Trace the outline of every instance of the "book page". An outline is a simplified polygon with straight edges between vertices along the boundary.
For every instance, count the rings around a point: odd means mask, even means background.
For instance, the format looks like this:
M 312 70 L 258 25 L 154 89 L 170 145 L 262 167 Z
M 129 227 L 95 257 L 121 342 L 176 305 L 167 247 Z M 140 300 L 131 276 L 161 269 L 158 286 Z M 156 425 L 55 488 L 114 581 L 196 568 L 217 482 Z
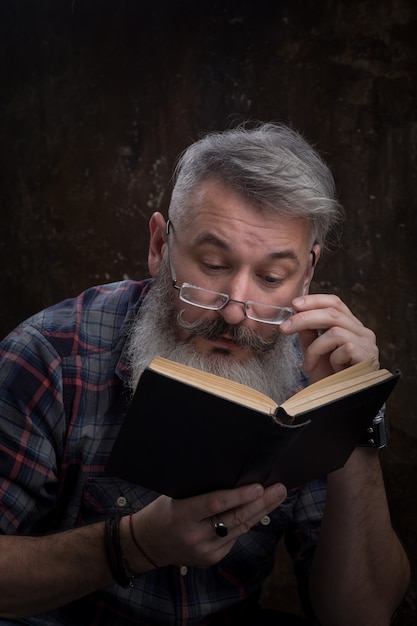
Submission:
M 378 381 L 391 375 L 388 370 L 380 370 L 376 360 L 372 358 L 333 374 L 301 390 L 282 404 L 282 408 L 290 417 L 338 398 L 371 385 Z M 278 406 L 272 399 L 258 391 L 244 385 L 207 372 L 160 357 L 156 357 L 150 364 L 149 369 L 218 396 L 269 415 L 275 415 Z
M 170 377 L 236 403 L 270 415 L 274 414 L 277 408 L 276 403 L 270 398 L 264 394 L 256 390 L 237 382 L 226 379 L 217 375 L 202 371 L 196 368 L 170 361 L 161 357 L 156 357 L 149 366 L 149 369 Z
M 285 401 L 285 404 L 293 400 L 298 400 L 305 396 L 311 396 L 311 395 L 326 389 L 332 386 L 346 381 L 352 379 L 356 379 L 362 375 L 371 372 L 379 371 L 379 366 L 374 358 L 371 358 L 364 361 L 344 369 L 314 383 L 304 388 Z
M 291 416 L 314 408 L 342 397 L 359 391 L 388 378 L 392 376 L 388 370 L 377 370 L 377 371 L 365 373 L 355 378 L 351 378 L 344 381 L 316 389 L 312 393 L 299 396 L 297 394 L 282 404 L 282 406 Z

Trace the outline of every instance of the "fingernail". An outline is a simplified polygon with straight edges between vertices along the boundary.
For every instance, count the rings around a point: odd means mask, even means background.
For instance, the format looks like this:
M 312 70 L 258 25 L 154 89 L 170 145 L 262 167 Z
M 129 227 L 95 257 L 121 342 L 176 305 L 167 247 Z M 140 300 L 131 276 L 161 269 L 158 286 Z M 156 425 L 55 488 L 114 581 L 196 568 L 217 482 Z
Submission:
M 262 485 L 255 485 L 253 489 L 253 496 L 256 498 L 258 498 L 262 496 L 264 492 Z
M 281 500 L 287 496 L 287 491 L 284 485 L 281 484 L 276 487 L 276 495 L 277 499 Z
M 281 324 L 281 328 L 283 331 L 287 331 L 291 326 L 291 319 L 288 319 Z
M 304 306 L 303 305 L 306 300 L 302 297 L 298 297 L 293 300 L 293 306 L 298 307 Z

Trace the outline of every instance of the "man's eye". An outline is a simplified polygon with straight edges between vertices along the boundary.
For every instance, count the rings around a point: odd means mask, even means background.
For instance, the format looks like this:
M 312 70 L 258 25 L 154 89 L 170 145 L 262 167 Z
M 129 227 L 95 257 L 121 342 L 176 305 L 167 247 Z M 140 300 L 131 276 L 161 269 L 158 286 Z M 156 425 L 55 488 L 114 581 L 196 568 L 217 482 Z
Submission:
M 206 270 L 211 271 L 217 271 L 224 270 L 225 268 L 225 266 L 219 264 L 207 263 L 202 263 L 202 265 Z
M 262 278 L 265 282 L 266 283 L 273 286 L 278 286 L 282 284 L 283 283 L 283 279 L 275 276 L 268 275 L 264 275 Z

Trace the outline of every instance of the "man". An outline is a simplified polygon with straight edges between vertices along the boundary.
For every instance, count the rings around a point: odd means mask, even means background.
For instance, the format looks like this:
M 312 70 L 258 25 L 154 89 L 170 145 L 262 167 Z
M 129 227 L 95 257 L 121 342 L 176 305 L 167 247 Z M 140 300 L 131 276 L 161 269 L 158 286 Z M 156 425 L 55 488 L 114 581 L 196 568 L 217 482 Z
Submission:
M 256 605 L 264 581 L 272 567 L 276 543 L 285 530 L 306 605 L 319 623 L 333 625 L 370 624 L 388 625 L 405 592 L 409 575 L 407 559 L 391 526 L 377 450 L 358 448 L 342 469 L 288 493 L 284 485 L 249 485 L 177 501 L 105 475 L 104 468 L 140 372 L 157 354 L 244 382 L 282 401 L 308 376 L 311 382 L 369 357 L 379 358 L 374 336 L 335 295 L 308 295 L 309 285 L 325 242 L 341 218 L 330 173 L 315 151 L 296 133 L 283 126 L 268 124 L 209 135 L 189 148 L 179 162 L 167 223 L 159 212 L 150 219 L 149 270 L 154 280 L 130 281 L 93 288 L 30 319 L 0 344 L 1 459 L 0 617 L 28 624 L 278 624 L 288 624 L 283 615 L 264 615 Z

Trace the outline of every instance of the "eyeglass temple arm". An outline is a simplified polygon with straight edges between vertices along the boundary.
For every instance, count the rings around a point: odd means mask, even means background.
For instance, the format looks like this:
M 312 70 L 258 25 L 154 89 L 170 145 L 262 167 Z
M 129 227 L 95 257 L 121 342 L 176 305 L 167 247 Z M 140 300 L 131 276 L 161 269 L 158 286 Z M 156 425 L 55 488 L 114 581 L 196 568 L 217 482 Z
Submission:
M 166 236 L 168 251 L 168 257 L 171 276 L 172 282 L 174 287 L 176 287 L 177 282 L 175 269 L 172 262 L 171 257 L 171 246 L 170 235 L 171 223 L 170 219 L 167 219 L 166 226 Z

